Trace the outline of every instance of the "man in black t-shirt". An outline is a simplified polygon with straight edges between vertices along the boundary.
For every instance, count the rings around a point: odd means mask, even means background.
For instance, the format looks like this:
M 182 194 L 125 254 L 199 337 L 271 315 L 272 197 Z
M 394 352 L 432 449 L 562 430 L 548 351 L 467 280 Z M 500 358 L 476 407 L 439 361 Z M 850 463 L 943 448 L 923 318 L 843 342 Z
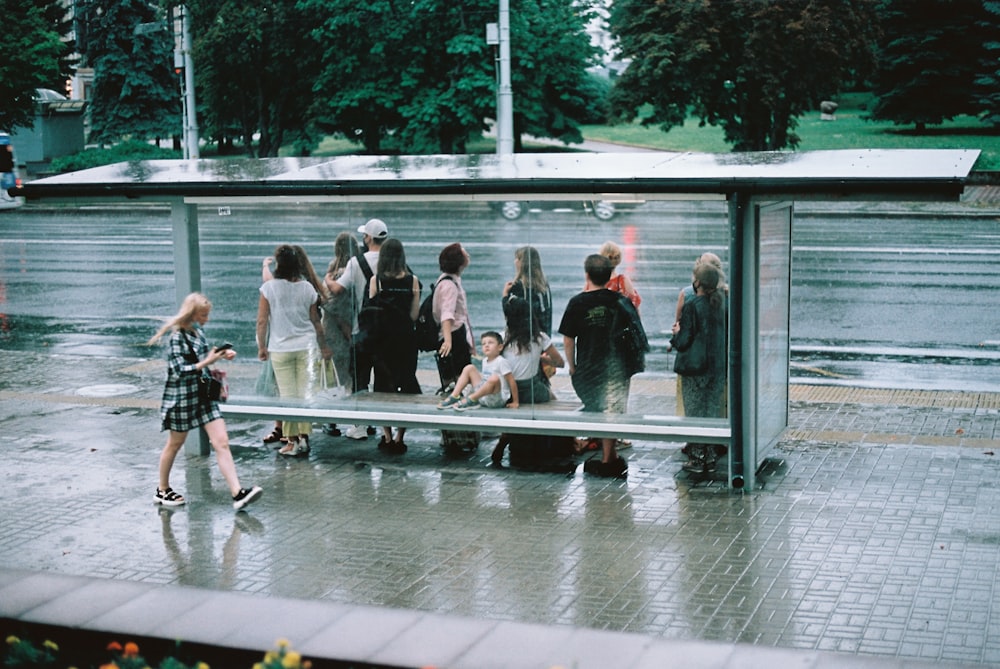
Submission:
M 627 412 L 630 378 L 614 344 L 613 329 L 617 321 L 619 295 L 605 287 L 612 273 L 612 263 L 604 256 L 595 254 L 587 257 L 584 264 L 586 283 L 584 291 L 571 298 L 564 313 L 559 329 L 564 338 L 564 348 L 573 387 L 584 405 L 584 411 L 594 412 L 623 413 Z M 627 475 L 627 462 L 616 453 L 614 438 L 602 438 L 603 453 L 601 461 L 592 460 L 585 463 L 584 472 L 606 477 L 623 477 Z

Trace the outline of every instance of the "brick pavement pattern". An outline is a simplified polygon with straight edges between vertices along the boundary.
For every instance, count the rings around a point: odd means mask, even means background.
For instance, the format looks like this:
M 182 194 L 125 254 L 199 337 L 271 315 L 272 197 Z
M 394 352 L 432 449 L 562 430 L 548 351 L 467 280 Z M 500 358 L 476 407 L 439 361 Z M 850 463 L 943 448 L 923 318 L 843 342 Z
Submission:
M 409 452 L 403 456 L 383 455 L 372 438 L 362 443 L 315 433 L 309 458 L 287 459 L 259 443 L 267 427 L 254 422 L 229 424 L 240 478 L 264 487 L 266 496 L 247 513 L 234 514 L 215 464 L 195 455 L 179 457 L 173 483 L 190 501 L 175 512 L 158 508 L 151 502 L 162 435 L 156 421 L 161 368 L 147 362 L 0 352 L 6 376 L 0 383 L 0 423 L 9 439 L 0 473 L 0 562 L 5 568 L 137 582 L 413 610 L 483 619 L 628 632 L 664 639 L 746 643 L 775 648 L 839 651 L 863 657 L 1000 666 L 1000 483 L 999 394 L 882 391 L 818 386 L 793 386 L 790 427 L 761 472 L 762 489 L 743 494 L 681 474 L 679 446 L 638 442 L 624 453 L 631 465 L 627 481 L 516 472 L 489 468 L 489 441 L 468 459 L 445 458 L 432 431 L 408 432 Z M 39 381 L 23 392 L 13 380 L 30 371 Z M 296 634 L 278 627 L 276 637 Z

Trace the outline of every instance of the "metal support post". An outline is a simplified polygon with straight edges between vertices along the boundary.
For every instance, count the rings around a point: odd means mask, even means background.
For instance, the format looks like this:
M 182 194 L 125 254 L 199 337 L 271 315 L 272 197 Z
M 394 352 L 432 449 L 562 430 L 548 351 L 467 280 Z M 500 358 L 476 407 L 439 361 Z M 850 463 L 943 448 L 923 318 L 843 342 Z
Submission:
M 512 155 L 514 151 L 513 124 L 513 108 L 511 78 L 511 71 L 509 9 L 509 0 L 499 0 L 499 69 L 500 77 L 497 96 L 497 155 Z

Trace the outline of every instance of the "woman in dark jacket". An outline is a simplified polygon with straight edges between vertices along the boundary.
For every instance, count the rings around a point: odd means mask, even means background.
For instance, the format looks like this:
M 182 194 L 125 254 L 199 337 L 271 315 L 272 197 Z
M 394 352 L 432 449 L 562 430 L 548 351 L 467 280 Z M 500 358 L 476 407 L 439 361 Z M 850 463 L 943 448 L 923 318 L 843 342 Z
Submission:
M 416 374 L 418 352 L 415 339 L 414 326 L 420 303 L 420 284 L 418 278 L 408 270 L 403 244 L 393 237 L 383 243 L 380 249 L 376 272 L 369 282 L 369 301 L 377 296 L 382 315 L 378 328 L 381 332 L 374 351 L 374 391 L 408 394 L 421 394 L 421 389 Z M 383 436 L 378 447 L 388 452 L 400 454 L 408 450 L 404 441 L 405 427 L 398 427 L 394 438 L 391 426 L 383 426 Z
M 724 417 L 724 391 L 727 373 L 727 305 L 724 291 L 720 289 L 725 283 L 721 270 L 705 262 L 695 268 L 693 284 L 696 296 L 684 305 L 680 321 L 673 325 L 672 348 L 678 352 L 674 368 L 679 375 L 683 376 L 682 390 L 685 415 L 692 417 Z M 687 471 L 705 473 L 715 470 L 716 456 L 712 444 L 692 444 L 688 445 L 689 462 L 683 466 Z

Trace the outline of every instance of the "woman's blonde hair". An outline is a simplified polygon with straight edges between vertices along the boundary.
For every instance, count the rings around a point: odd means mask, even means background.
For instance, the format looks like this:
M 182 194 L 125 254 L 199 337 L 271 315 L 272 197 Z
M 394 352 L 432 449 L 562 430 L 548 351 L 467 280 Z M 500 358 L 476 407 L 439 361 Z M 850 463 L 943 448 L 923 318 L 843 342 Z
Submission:
M 717 270 L 719 274 L 719 284 L 718 289 L 728 293 L 728 287 L 721 259 L 716 254 L 709 252 L 705 252 L 696 259 L 692 274 L 696 274 L 699 266 L 703 264 L 709 265 Z
M 620 247 L 615 243 L 611 241 L 607 241 L 600 247 L 599 254 L 609 259 L 611 262 L 613 268 L 617 267 L 621 262 L 622 258 L 622 252 Z
M 175 331 L 181 329 L 190 329 L 195 317 L 201 313 L 206 313 L 211 310 L 212 304 L 204 294 L 194 292 L 185 297 L 176 315 L 169 319 L 165 323 L 147 343 L 149 345 L 155 344 L 169 331 Z

